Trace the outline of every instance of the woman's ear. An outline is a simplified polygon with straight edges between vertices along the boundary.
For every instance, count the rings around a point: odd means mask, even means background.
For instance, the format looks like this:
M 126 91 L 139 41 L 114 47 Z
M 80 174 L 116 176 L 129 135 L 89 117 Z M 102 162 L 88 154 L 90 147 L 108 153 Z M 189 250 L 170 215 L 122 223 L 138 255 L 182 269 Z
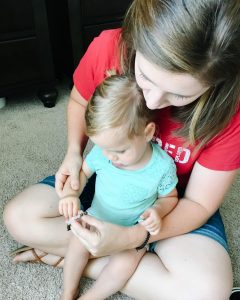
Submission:
M 145 133 L 146 141 L 149 142 L 151 141 L 153 137 L 155 132 L 156 126 L 154 122 L 151 122 L 146 125 L 144 133 Z

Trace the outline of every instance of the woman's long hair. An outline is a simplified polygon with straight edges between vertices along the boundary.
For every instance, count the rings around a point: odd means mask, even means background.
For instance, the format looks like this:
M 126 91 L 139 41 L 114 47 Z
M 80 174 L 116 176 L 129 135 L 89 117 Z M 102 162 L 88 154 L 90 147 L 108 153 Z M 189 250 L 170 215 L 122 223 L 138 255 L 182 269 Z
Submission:
M 199 1 L 193 0 L 134 0 L 125 17 L 120 43 L 121 65 L 123 72 L 133 74 L 134 70 L 135 52 L 139 51 L 150 62 L 171 72 L 180 73 L 188 73 L 210 87 L 208 91 L 191 104 L 185 106 L 172 108 L 172 117 L 181 122 L 184 126 L 176 133 L 186 138 L 191 143 L 199 142 L 199 147 L 203 146 L 226 127 L 239 106 L 240 84 L 240 0 L 203 0 Z

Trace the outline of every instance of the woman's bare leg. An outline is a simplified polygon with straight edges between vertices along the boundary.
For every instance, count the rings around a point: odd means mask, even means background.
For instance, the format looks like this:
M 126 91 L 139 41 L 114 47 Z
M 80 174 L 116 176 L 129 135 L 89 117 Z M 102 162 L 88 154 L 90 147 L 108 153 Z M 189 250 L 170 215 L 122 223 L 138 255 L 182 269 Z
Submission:
M 55 189 L 50 186 L 43 184 L 37 184 L 26 189 L 9 202 L 5 208 L 4 213 L 4 221 L 7 228 L 12 237 L 17 241 L 23 244 L 35 248 L 38 255 L 42 253 L 41 251 L 52 254 L 43 258 L 43 261 L 50 264 L 54 264 L 58 258 L 64 256 L 66 251 L 70 234 L 66 229 L 66 225 L 63 217 L 59 215 L 58 208 L 58 203 L 59 199 L 55 191 Z M 16 261 L 26 261 L 34 259 L 33 255 L 31 250 L 16 256 Z
M 158 255 L 151 253 L 145 254 L 135 272 L 122 290 L 122 292 L 136 299 L 143 299 L 154 300 L 158 299 L 177 300 L 228 300 L 231 292 L 232 284 L 232 272 L 230 259 L 228 254 L 222 246 L 209 238 L 199 235 L 190 234 L 172 238 L 159 242 L 157 249 Z M 85 276 L 96 279 L 103 267 L 108 261 L 107 257 L 94 260 L 90 260 L 85 270 Z
M 209 238 L 199 235 L 190 234 L 172 238 L 159 242 L 157 249 L 158 255 L 149 253 L 144 256 L 135 272 L 122 291 L 127 294 L 137 299 L 170 299 L 186 300 L 191 299 L 198 300 L 227 300 L 230 294 L 232 286 L 232 270 L 229 256 L 223 247 Z M 22 243 L 52 254 L 59 256 L 65 255 L 70 234 L 66 230 L 65 224 L 63 218 L 58 215 L 58 198 L 54 189 L 46 185 L 39 184 L 28 188 L 12 200 L 7 206 L 4 213 L 4 219 L 6 226 L 13 238 Z M 108 261 L 108 258 L 92 259 L 85 269 L 85 276 L 96 279 Z

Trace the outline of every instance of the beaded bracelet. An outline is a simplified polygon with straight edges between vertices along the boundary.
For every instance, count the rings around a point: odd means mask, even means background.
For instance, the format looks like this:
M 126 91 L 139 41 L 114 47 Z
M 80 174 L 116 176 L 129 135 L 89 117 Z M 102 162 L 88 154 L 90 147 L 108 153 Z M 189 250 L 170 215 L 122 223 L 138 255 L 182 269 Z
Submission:
M 84 215 L 87 215 L 88 214 L 86 210 L 85 212 L 82 212 L 75 216 L 70 219 L 67 223 L 67 231 L 71 230 L 71 225 L 72 221 L 82 219 L 80 218 Z
M 140 246 L 136 247 L 137 252 L 138 251 L 144 248 L 147 244 L 149 240 L 151 235 L 150 234 L 147 230 L 147 235 L 144 241 Z

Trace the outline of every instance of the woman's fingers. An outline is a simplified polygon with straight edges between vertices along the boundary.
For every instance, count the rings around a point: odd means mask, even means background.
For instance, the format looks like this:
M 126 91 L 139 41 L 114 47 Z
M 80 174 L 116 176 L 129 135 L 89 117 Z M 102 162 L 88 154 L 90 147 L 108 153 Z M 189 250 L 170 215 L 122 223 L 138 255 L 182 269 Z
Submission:
M 77 152 L 68 151 L 58 171 L 55 176 L 56 179 L 55 186 L 57 194 L 61 197 L 67 178 L 70 176 L 70 182 L 71 186 L 74 190 L 78 190 L 79 188 L 79 175 L 82 163 L 82 159 L 81 155 Z
M 60 198 L 62 195 L 63 187 L 67 179 L 68 175 L 64 174 L 59 170 L 56 174 L 55 177 L 55 188 L 56 192 Z
M 103 222 L 92 217 L 88 215 L 84 215 L 81 219 L 81 223 L 75 222 L 73 222 L 71 227 L 72 231 L 79 239 L 93 256 L 101 256 L 101 252 L 99 248 L 99 247 L 103 240 L 104 233 L 103 226 Z
M 79 183 L 79 170 L 76 168 L 75 168 L 71 170 L 70 178 L 71 186 L 73 190 L 78 190 L 80 188 Z
M 81 222 L 73 221 L 71 225 L 71 229 L 75 236 L 79 238 L 81 241 L 86 239 L 87 238 L 88 238 L 89 231 L 86 227 L 81 224 Z
M 100 232 L 101 228 L 102 221 L 100 221 L 88 215 L 85 215 L 81 217 L 81 221 L 85 224 L 85 226 L 81 225 L 81 222 L 80 223 L 80 224 L 76 222 L 73 222 L 73 228 L 77 229 L 75 230 L 77 234 L 76 234 L 77 236 L 90 242 L 92 240 L 96 238 L 95 235 L 96 232 Z
M 92 255 L 96 257 L 105 256 L 114 253 L 119 252 L 123 250 L 128 249 L 129 245 L 129 231 L 132 231 L 132 226 L 128 227 L 121 226 L 114 224 L 98 220 L 93 217 L 88 215 L 85 215 L 80 219 L 85 223 L 83 224 L 75 222 L 72 223 L 72 231 L 80 240 L 85 246 Z
M 97 228 L 100 229 L 103 223 L 103 221 L 97 219 L 87 214 L 83 216 L 82 219 L 82 220 L 88 224 Z
M 92 242 L 97 239 L 96 233 L 92 231 L 90 231 L 87 227 L 83 226 L 82 225 L 82 224 L 75 221 L 73 221 L 71 225 L 71 228 L 72 232 L 81 242 L 92 255 L 95 256 L 96 250 L 94 246 L 92 245 L 95 245 L 95 242 Z

